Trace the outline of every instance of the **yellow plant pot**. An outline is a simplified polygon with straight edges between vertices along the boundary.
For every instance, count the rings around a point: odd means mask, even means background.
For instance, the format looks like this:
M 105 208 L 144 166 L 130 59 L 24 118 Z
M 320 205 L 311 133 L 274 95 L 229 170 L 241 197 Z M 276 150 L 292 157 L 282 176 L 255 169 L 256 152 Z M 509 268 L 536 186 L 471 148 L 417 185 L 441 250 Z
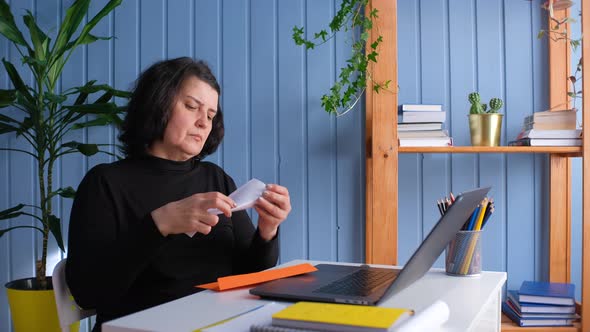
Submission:
M 500 146 L 501 131 L 503 114 L 495 113 L 487 113 L 483 114 L 469 114 L 469 124 L 471 136 L 471 146 Z
M 15 332 L 45 331 L 50 332 L 61 332 L 53 290 L 36 290 L 33 286 L 36 282 L 36 278 L 29 278 L 27 279 L 21 279 L 10 282 L 5 285 L 7 292 L 8 301 L 10 308 L 12 320 Z M 70 331 L 74 332 L 79 330 L 79 323 L 71 326 Z

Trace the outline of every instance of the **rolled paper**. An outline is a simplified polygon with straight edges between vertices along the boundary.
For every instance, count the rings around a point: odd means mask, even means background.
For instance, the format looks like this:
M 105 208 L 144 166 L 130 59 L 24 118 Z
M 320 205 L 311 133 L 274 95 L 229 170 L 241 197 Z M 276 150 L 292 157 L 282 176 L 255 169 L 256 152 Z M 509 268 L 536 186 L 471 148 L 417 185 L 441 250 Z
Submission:
M 400 332 L 408 332 L 431 331 L 438 331 L 441 325 L 443 325 L 449 318 L 450 314 L 450 310 L 447 304 L 444 301 L 438 300 L 421 311 L 416 313 L 409 319 L 402 323 L 399 327 L 394 329 L 393 331 Z

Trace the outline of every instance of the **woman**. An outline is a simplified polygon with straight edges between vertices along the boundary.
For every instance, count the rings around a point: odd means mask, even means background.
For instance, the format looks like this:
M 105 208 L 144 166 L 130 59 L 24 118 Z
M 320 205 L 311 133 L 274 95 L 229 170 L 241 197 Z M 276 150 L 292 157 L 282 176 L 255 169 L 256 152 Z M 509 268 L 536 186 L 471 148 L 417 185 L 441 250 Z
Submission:
M 214 281 L 220 276 L 258 271 L 275 265 L 278 257 L 278 227 L 291 210 L 288 190 L 278 184 L 269 185 L 254 207 L 260 216 L 256 230 L 245 211 L 230 212 L 235 203 L 227 195 L 237 188 L 234 182 L 219 166 L 201 160 L 216 150 L 224 135 L 223 117 L 219 103 L 220 87 L 207 65 L 185 57 L 156 63 L 141 74 L 131 97 L 120 137 L 126 158 L 111 164 L 98 165 L 89 171 L 80 184 L 72 208 L 69 232 L 69 246 L 66 269 L 67 283 L 77 303 L 84 308 L 94 308 L 97 312 L 97 322 L 93 331 L 99 331 L 102 322 L 154 306 L 198 291 L 195 285 Z M 206 212 L 213 207 L 224 213 L 216 216 Z M 184 233 L 198 232 L 192 239 Z

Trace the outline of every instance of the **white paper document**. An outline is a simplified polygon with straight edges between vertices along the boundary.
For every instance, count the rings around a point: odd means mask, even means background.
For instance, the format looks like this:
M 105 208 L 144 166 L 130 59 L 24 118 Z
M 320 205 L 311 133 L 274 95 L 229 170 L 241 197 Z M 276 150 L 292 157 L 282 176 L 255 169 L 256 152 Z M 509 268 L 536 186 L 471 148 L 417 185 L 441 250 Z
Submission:
M 265 190 L 266 188 L 266 184 L 259 180 L 254 178 L 249 181 L 237 189 L 228 196 L 238 205 L 230 210 L 233 212 L 244 210 L 252 207 Z M 217 208 L 207 209 L 208 213 L 217 215 L 224 213 Z M 185 233 L 191 238 L 196 232 Z

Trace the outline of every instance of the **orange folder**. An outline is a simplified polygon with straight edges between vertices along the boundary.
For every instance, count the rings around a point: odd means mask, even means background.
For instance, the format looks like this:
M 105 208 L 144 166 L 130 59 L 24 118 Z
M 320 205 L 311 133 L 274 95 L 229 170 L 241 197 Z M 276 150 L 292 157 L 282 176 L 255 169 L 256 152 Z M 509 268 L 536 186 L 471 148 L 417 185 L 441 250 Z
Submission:
M 195 287 L 208 289 L 218 291 L 222 291 L 256 284 L 277 279 L 298 275 L 315 271 L 317 271 L 317 268 L 308 263 L 301 264 L 280 268 L 258 272 L 231 276 L 218 278 L 218 281 L 206 284 L 197 285 Z

